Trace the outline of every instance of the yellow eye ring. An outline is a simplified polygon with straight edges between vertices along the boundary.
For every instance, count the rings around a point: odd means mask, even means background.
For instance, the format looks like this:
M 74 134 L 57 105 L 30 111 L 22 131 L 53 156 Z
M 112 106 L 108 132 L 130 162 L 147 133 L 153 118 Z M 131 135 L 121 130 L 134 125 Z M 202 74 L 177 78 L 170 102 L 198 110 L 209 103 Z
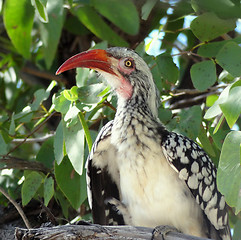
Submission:
M 133 62 L 131 60 L 127 59 L 126 61 L 125 59 L 125 63 L 124 61 L 125 66 L 129 68 L 133 67 Z

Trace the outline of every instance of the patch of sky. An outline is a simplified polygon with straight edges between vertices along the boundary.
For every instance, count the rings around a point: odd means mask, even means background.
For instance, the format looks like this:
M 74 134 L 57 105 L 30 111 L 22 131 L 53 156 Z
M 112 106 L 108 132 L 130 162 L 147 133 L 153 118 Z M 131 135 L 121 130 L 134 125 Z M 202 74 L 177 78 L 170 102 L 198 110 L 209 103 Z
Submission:
M 165 17 L 160 20 L 160 25 L 159 29 L 154 29 L 144 41 L 145 41 L 146 50 L 147 54 L 151 55 L 156 56 L 164 52 L 166 51 L 162 49 L 160 49 L 161 45 L 161 41 L 163 38 L 166 32 L 162 31 L 163 26 L 166 24 L 167 18 L 168 17 Z
M 241 34 L 241 19 L 238 19 L 236 23 L 236 26 L 235 31 L 239 34 Z
M 167 17 L 165 17 L 160 20 L 160 25 L 159 29 L 154 29 L 144 41 L 145 41 L 146 50 L 147 54 L 155 56 L 165 52 L 165 49 L 160 49 L 162 40 L 163 39 L 165 35 L 165 31 L 163 31 L 163 27 L 164 27 L 167 21 Z M 179 67 L 179 59 L 178 61 L 180 50 L 185 51 L 187 44 L 187 37 L 184 33 L 180 33 L 177 38 L 177 40 L 175 43 L 177 47 L 173 47 L 171 54 L 173 55 L 173 60 L 175 64 Z M 187 15 L 189 16 L 185 16 L 184 21 L 183 27 L 184 29 L 189 28 L 191 23 L 197 16 Z M 235 31 L 239 34 L 241 34 L 241 19 L 237 19 L 237 25 L 235 29 Z M 173 10 L 173 8 L 169 8 L 167 11 L 168 14 L 172 14 Z
M 165 35 L 165 31 L 164 33 L 163 28 L 167 21 L 167 17 L 165 17 L 160 20 L 160 28 L 158 29 L 154 29 L 145 40 L 146 50 L 149 55 L 157 56 L 158 55 L 165 52 L 165 49 L 160 49 L 161 46 L 161 42 Z M 175 64 L 179 67 L 178 54 L 180 51 L 180 49 L 183 50 L 186 48 L 187 44 L 187 38 L 185 34 L 181 33 L 178 36 L 177 41 L 176 43 L 178 48 L 174 47 L 171 53 L 173 55 L 173 60 Z M 197 16 L 186 16 L 184 19 L 184 23 L 183 27 L 185 28 L 189 28 L 191 21 Z M 173 8 L 169 8 L 167 11 L 168 14 L 172 14 L 173 10 Z

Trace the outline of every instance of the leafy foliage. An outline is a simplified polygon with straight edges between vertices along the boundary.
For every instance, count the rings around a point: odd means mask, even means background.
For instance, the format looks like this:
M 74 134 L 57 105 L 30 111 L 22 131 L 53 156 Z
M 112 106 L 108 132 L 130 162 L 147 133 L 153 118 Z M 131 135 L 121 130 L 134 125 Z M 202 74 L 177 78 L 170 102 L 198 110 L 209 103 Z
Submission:
M 37 0 L 7 0 L 0 3 L 1 34 L 0 43 L 0 162 L 1 171 L 0 185 L 5 188 L 13 199 L 22 199 L 22 205 L 28 204 L 34 197 L 50 209 L 54 202 L 62 207 L 61 215 L 70 220 L 78 214 L 76 210 L 81 206 L 81 218 L 89 218 L 89 209 L 86 199 L 85 160 L 98 131 L 106 122 L 115 116 L 116 98 L 112 91 L 105 83 L 101 83 L 94 72 L 87 69 L 77 69 L 77 76 L 73 70 L 56 77 L 55 72 L 62 62 L 76 53 L 91 48 L 106 48 L 110 46 L 127 46 L 135 49 L 144 59 L 150 67 L 161 94 L 162 103 L 159 110 L 159 118 L 170 129 L 181 133 L 197 141 L 211 157 L 218 168 L 218 187 L 225 196 L 230 207 L 231 225 L 234 229 L 234 236 L 238 236 L 238 227 L 234 227 L 236 222 L 240 225 L 240 171 L 241 83 L 241 27 L 237 20 L 241 15 L 240 2 L 235 0 L 191 1 L 180 0 L 172 4 L 166 1 L 98 0 L 83 1 L 61 0 L 57 1 Z M 1 204 L 7 205 L 5 197 L 1 194 L 0 199 Z M 9 172 L 4 169 L 15 169 Z

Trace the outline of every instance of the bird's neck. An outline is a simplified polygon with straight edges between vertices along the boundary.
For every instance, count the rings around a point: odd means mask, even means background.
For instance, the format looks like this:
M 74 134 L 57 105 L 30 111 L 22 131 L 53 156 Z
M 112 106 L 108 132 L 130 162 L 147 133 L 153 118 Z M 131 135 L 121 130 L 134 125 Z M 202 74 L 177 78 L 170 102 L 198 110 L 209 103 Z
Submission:
M 137 96 L 131 98 L 127 100 L 123 100 L 122 98 L 118 98 L 117 111 L 115 117 L 116 120 L 121 119 L 127 122 L 134 118 L 144 121 L 151 121 L 156 122 L 157 120 L 156 111 L 158 110 L 153 111 L 148 104 L 147 101 L 139 96 Z
M 146 101 L 139 101 L 135 100 L 123 101 L 118 99 L 118 105 L 116 113 L 112 130 L 112 144 L 118 145 L 126 141 L 129 139 L 133 139 L 133 136 L 139 138 L 141 134 L 146 133 L 144 134 L 152 134 L 157 133 L 159 127 L 162 126 L 158 119 L 152 113 L 151 109 L 146 103 Z M 150 129 L 149 133 L 147 131 L 143 131 L 143 129 Z

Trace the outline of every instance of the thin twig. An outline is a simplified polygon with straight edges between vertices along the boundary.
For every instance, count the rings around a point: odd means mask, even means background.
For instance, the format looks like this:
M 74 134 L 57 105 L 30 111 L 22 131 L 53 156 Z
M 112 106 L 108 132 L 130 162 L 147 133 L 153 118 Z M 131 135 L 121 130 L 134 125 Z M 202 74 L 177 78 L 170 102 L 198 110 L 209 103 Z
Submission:
M 48 216 L 48 217 L 52 224 L 56 225 L 57 223 L 55 216 L 53 214 L 48 207 L 44 205 L 44 203 L 40 197 L 39 198 L 40 203 L 41 201 L 41 206 L 44 210 Z
M 40 124 L 29 134 L 27 135 L 23 141 L 18 144 L 5 155 L 8 155 L 14 151 L 20 146 L 24 143 L 25 143 L 27 139 L 37 131 L 56 113 L 55 111 L 52 113 Z
M 27 228 L 30 229 L 31 227 L 31 226 L 27 218 L 22 209 L 15 200 L 11 198 L 9 194 L 1 187 L 0 186 L 0 191 L 14 206 L 20 215 L 24 222 Z
M 196 89 L 176 89 L 171 92 L 171 93 L 174 97 L 176 93 L 177 94 L 179 95 L 182 94 L 182 95 L 187 94 L 191 95 L 194 94 L 202 93 L 213 92 L 217 92 L 215 91 L 221 88 L 224 88 L 228 86 L 228 84 L 221 84 L 223 85 L 219 85 L 208 88 L 206 91 L 202 91 L 202 92 Z
M 170 108 L 171 110 L 180 108 L 180 106 L 188 103 L 193 103 L 205 98 L 210 95 L 212 95 L 216 92 L 207 92 L 207 93 L 191 98 L 186 99 L 182 100 L 180 100 L 176 103 L 173 104 L 169 106 L 169 110 Z
M 114 111 L 116 112 L 116 108 L 107 101 L 104 101 L 103 103 L 104 105 L 109 107 L 110 108 Z
M 31 138 L 24 140 L 26 139 L 21 138 L 17 138 L 12 140 L 12 143 L 19 143 L 25 141 L 27 143 L 34 143 L 39 142 L 39 143 L 43 142 L 47 140 L 55 135 L 55 133 L 49 133 L 51 134 L 46 134 L 45 136 L 37 138 Z
M 210 95 L 216 94 L 220 94 L 220 92 L 218 92 L 219 89 L 224 88 L 228 86 L 227 84 L 221 84 L 223 85 L 219 85 L 211 87 L 205 91 L 201 92 L 199 90 L 195 89 L 176 89 L 172 91 L 166 92 L 166 93 L 171 95 L 164 98 L 161 102 L 163 103 L 168 101 L 174 97 L 176 97 L 184 95 L 191 95 L 200 94 L 198 97 L 186 100 L 187 99 L 182 100 L 178 100 L 180 101 L 176 104 L 179 105 L 181 102 L 184 103 L 196 101 L 199 99 L 197 98 L 201 99 L 206 97 Z
M 51 80 L 49 81 L 56 80 L 58 82 L 60 82 L 66 84 L 67 82 L 67 80 L 63 77 L 57 76 L 55 75 L 50 73 L 46 73 L 46 72 L 31 68 L 24 66 L 21 70 L 22 72 L 27 73 L 38 77 L 42 77 L 40 78 Z
M 188 55 L 188 56 L 192 55 L 200 58 L 203 57 L 199 55 L 190 51 L 180 51 L 180 52 L 175 54 L 171 54 L 172 57 L 177 56 L 184 55 Z

